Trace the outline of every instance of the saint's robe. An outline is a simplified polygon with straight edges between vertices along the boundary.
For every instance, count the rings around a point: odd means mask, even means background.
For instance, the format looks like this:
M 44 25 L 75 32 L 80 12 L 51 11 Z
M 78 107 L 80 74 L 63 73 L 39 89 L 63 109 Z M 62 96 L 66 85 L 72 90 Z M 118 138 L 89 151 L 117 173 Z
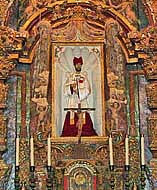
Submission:
M 72 136 L 74 137 L 78 135 L 78 130 L 77 123 L 79 118 L 78 115 L 77 111 L 73 111 L 69 109 L 72 108 L 78 108 L 78 104 L 82 105 L 81 106 L 81 108 L 88 108 L 88 97 L 91 93 L 91 90 L 89 82 L 86 73 L 80 73 L 82 72 L 78 73 L 73 73 L 68 76 L 66 81 L 64 85 L 64 93 L 65 95 L 68 99 L 68 105 L 69 110 L 66 115 L 62 132 L 61 137 L 65 137 Z M 93 123 L 91 119 L 90 114 L 87 112 L 82 112 L 82 129 L 81 136 L 97 136 L 97 134 L 94 128 L 93 127 Z

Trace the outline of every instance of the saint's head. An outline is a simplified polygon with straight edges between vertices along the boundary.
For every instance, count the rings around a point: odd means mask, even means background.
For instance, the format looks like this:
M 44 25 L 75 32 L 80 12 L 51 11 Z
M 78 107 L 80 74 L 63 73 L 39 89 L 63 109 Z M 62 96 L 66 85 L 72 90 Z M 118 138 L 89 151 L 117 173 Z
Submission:
M 82 64 L 83 66 L 83 61 L 82 57 L 76 58 L 78 57 L 74 57 L 73 62 L 76 72 L 81 72 Z

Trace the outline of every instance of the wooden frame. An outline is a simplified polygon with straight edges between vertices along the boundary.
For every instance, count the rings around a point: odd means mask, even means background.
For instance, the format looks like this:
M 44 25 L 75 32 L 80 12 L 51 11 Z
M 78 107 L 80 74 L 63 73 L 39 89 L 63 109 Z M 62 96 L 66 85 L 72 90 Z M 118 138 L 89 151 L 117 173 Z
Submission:
M 96 142 L 103 141 L 108 138 L 106 138 L 106 131 L 105 112 L 105 89 L 104 89 L 106 85 L 105 82 L 106 80 L 104 79 L 105 73 L 105 68 L 104 53 L 105 55 L 104 48 L 104 44 L 102 43 L 90 43 L 80 42 L 76 43 L 52 43 L 52 142 L 58 142 L 62 143 L 69 142 L 77 142 L 78 138 L 76 137 L 63 137 L 57 136 L 56 131 L 56 108 L 57 104 L 56 99 L 57 94 L 56 93 L 56 87 L 57 83 L 56 78 L 56 58 L 55 51 L 57 47 L 69 47 L 67 46 L 74 47 L 85 47 L 90 48 L 88 47 L 99 48 L 100 50 L 100 57 L 101 75 L 101 95 L 102 101 L 101 99 L 102 107 L 102 134 L 98 136 L 84 137 L 81 138 L 83 142 Z

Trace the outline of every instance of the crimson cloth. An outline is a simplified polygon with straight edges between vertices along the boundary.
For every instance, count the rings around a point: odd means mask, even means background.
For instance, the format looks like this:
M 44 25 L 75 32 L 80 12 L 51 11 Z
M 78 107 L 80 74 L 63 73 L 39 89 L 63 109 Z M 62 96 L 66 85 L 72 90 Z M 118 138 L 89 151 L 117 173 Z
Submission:
M 70 125 L 70 112 L 67 112 L 66 117 L 64 123 L 63 130 L 61 136 L 62 137 L 74 137 L 78 135 L 78 128 L 76 126 L 76 122 L 77 124 L 78 118 L 77 113 L 74 113 L 74 124 L 72 125 Z M 85 115 L 85 119 L 86 123 L 84 124 L 83 124 L 81 136 L 97 136 L 97 134 L 94 129 L 93 126 L 93 124 L 90 116 L 88 112 L 86 112 Z

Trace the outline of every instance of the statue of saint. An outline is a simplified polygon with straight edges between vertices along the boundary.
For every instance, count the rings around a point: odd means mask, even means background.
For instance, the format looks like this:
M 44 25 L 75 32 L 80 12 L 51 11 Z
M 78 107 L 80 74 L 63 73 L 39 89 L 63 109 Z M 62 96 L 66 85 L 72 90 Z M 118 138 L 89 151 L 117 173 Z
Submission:
M 74 57 L 73 62 L 75 68 L 75 72 L 69 74 L 64 85 L 64 95 L 67 97 L 68 101 L 68 105 L 67 105 L 69 109 L 66 115 L 62 132 L 61 137 L 65 137 L 74 136 L 72 137 L 79 136 L 97 136 L 97 134 L 93 127 L 93 123 L 91 119 L 90 114 L 86 111 L 81 111 L 81 108 L 88 108 L 88 97 L 91 93 L 91 89 L 89 81 L 86 72 L 81 72 L 82 64 L 83 66 L 83 61 L 82 57 L 76 58 L 78 57 Z M 79 109 L 80 109 L 80 113 L 79 114 L 77 109 Z M 77 108 L 76 109 L 72 109 L 75 108 Z

